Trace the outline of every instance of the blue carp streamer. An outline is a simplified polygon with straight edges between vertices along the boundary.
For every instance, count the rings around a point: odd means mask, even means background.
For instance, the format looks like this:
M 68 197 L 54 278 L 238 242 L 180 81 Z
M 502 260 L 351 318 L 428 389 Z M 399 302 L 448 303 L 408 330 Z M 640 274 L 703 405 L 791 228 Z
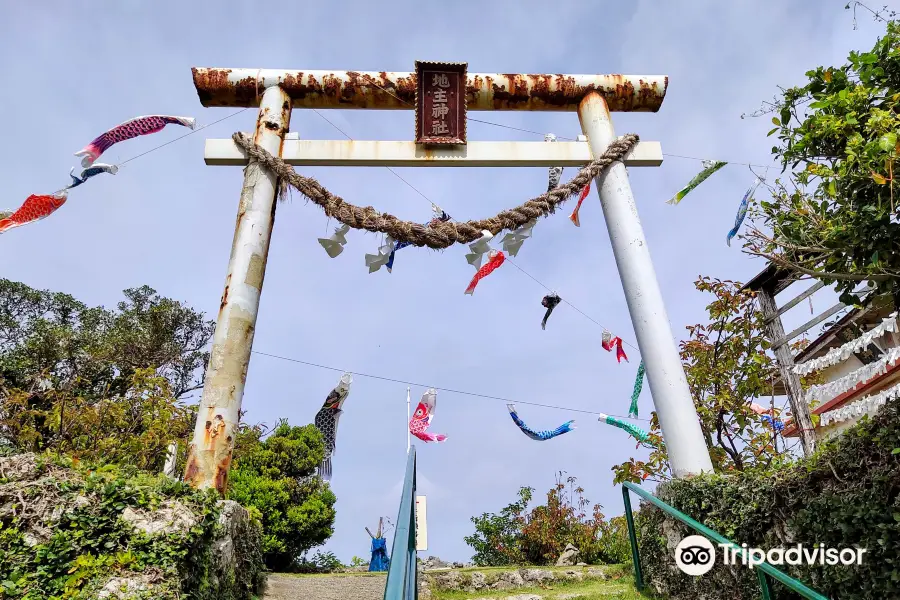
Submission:
M 539 441 L 545 441 L 566 433 L 575 429 L 574 421 L 569 421 L 563 424 L 551 431 L 535 431 L 525 424 L 518 416 L 514 404 L 510 403 L 507 406 L 511 417 L 514 422 L 525 435 L 534 440 Z

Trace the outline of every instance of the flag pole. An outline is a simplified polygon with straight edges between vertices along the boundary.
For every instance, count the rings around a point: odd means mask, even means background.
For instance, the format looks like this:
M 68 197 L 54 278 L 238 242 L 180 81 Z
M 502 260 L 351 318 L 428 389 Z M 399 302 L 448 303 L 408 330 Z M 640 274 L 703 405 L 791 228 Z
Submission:
M 409 425 L 408 425 L 410 417 L 410 389 L 408 386 L 407 391 L 407 452 L 408 454 L 411 446 L 410 440 Z

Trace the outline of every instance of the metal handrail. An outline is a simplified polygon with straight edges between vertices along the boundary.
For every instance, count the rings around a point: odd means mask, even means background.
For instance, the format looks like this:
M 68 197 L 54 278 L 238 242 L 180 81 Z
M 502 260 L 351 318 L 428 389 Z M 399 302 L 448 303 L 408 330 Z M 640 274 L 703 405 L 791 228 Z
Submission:
M 383 600 L 418 600 L 416 539 L 415 504 L 416 482 L 416 456 L 415 447 L 411 446 L 409 450 L 401 500 L 392 545 L 392 550 Z
M 692 528 L 706 537 L 720 544 L 724 544 L 740 552 L 743 557 L 747 555 L 746 549 L 739 546 L 718 533 L 664 502 L 646 490 L 635 484 L 624 481 L 622 490 L 634 566 L 636 587 L 642 591 L 644 585 L 629 492 L 632 491 L 673 517 Z M 767 562 L 755 566 L 762 593 L 763 600 L 771 600 L 772 596 L 768 577 L 772 577 L 803 597 L 812 600 L 830 600 L 826 597 L 809 588 L 802 583 L 779 570 Z

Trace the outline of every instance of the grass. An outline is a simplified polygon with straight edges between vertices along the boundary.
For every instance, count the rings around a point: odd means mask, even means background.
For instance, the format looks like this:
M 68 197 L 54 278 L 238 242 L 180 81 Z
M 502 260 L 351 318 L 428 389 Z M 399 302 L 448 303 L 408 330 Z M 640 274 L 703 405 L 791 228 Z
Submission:
M 580 582 L 555 582 L 544 587 L 535 587 L 517 588 L 513 590 L 482 590 L 470 593 L 457 591 L 449 592 L 433 591 L 433 600 L 469 600 L 475 598 L 502 598 L 513 595 L 536 594 L 548 600 L 572 594 L 578 594 L 577 600 L 646 600 L 650 597 L 637 592 L 632 581 L 628 577 L 615 580 L 595 580 Z
M 638 592 L 634 586 L 630 568 L 623 565 L 601 567 L 609 579 L 605 580 L 592 579 L 585 581 L 574 581 L 570 580 L 556 581 L 542 586 L 534 586 L 504 590 L 494 590 L 486 589 L 473 592 L 433 590 L 433 600 L 471 600 L 477 598 L 497 599 L 526 594 L 536 594 L 547 600 L 552 600 L 574 594 L 579 595 L 572 600 L 648 600 L 654 597 L 650 594 Z M 511 567 L 496 567 L 494 568 L 471 568 L 464 571 L 510 571 Z M 543 570 L 551 569 L 556 571 L 570 569 L 573 567 L 537 567 Z
M 562 580 L 539 586 L 534 586 L 503 590 L 485 589 L 473 592 L 433 590 L 432 600 L 472 600 L 478 598 L 499 599 L 511 596 L 526 594 L 536 594 L 547 600 L 553 600 L 571 594 L 579 594 L 571 600 L 649 600 L 655 597 L 647 592 L 640 593 L 635 589 L 630 567 L 623 565 L 591 566 L 602 569 L 609 579 L 603 580 L 592 579 L 585 581 Z M 319 573 L 313 574 L 291 573 L 279 573 L 280 576 L 316 578 L 321 577 L 384 577 L 386 573 L 353 572 L 349 573 Z M 453 570 L 457 572 L 499 572 L 516 570 L 516 567 L 472 567 Z M 581 571 L 582 567 L 521 567 L 525 568 L 538 568 L 542 570 L 564 571 L 575 568 Z M 428 571 L 438 574 L 446 570 Z

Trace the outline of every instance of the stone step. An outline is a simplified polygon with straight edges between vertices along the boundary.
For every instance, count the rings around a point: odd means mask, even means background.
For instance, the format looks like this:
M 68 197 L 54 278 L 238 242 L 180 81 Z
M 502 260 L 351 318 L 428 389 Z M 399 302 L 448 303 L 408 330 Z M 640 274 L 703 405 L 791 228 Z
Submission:
M 270 574 L 267 581 L 267 589 L 261 598 L 268 600 L 383 600 L 387 574 L 367 574 L 327 575 L 308 575 Z

